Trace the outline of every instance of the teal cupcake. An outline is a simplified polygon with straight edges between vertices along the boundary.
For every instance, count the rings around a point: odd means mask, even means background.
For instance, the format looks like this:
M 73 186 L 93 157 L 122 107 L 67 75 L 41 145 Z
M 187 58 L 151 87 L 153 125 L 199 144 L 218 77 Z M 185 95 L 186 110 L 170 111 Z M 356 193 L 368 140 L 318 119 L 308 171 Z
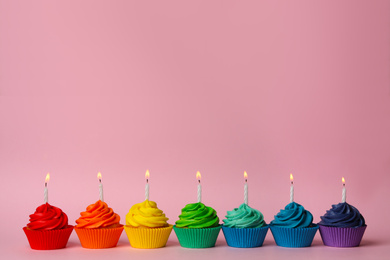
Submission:
M 276 215 L 274 220 L 270 224 L 270 228 L 276 243 L 278 246 L 287 247 L 306 247 L 310 246 L 314 238 L 315 234 L 318 229 L 318 225 L 313 224 L 313 216 L 309 211 L 305 210 L 303 206 L 295 202 L 291 202 L 282 210 Z
M 178 220 L 173 228 L 178 238 L 179 242 L 182 247 L 191 248 L 204 248 L 211 247 L 215 246 L 216 241 L 221 228 L 219 223 L 219 219 L 216 212 L 213 208 L 205 206 L 204 203 L 197 203 L 187 204 L 182 210 Z
M 232 247 L 247 248 L 257 247 L 262 246 L 264 240 L 268 230 L 268 226 L 264 220 L 263 214 L 259 211 L 250 207 L 244 203 L 239 206 L 239 208 L 227 212 L 226 219 L 223 220 L 224 224 L 223 224 L 222 228 L 227 244 Z

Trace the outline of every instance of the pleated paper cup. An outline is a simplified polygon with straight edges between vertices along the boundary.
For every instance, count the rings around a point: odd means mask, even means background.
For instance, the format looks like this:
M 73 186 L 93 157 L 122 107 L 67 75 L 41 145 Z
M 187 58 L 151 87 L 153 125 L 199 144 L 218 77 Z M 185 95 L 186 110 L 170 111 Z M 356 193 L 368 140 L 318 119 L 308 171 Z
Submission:
M 78 228 L 76 227 L 74 228 L 79 238 L 82 247 L 92 249 L 110 248 L 116 246 L 123 230 L 123 225 L 119 225 L 118 227 L 112 228 Z
M 269 228 L 268 225 L 263 227 L 257 228 L 236 228 L 226 227 L 222 225 L 222 230 L 224 234 L 227 243 L 229 247 L 247 248 L 260 247 L 263 243 Z
M 349 227 L 345 228 L 339 227 L 331 227 L 327 226 L 319 225 L 320 232 L 323 243 L 327 246 L 336 247 L 355 247 L 359 246 L 367 226 L 357 227 Z
M 69 224 L 66 228 L 54 230 L 33 230 L 26 227 L 23 228 L 29 242 L 31 248 L 38 250 L 48 250 L 65 248 L 71 234 L 73 230 L 73 226 Z
M 308 247 L 310 246 L 319 227 L 314 223 L 311 227 L 303 228 L 289 228 L 270 225 L 270 228 L 273 235 L 275 241 L 278 246 L 287 247 Z
M 178 238 L 179 242 L 182 247 L 189 248 L 205 248 L 214 247 L 221 228 L 220 224 L 219 226 L 215 227 L 207 228 L 179 228 L 173 225 L 173 228 Z
M 148 249 L 164 247 L 166 244 L 173 227 L 171 224 L 167 227 L 157 228 L 139 228 L 128 226 L 124 226 L 127 235 L 131 246 L 135 248 Z

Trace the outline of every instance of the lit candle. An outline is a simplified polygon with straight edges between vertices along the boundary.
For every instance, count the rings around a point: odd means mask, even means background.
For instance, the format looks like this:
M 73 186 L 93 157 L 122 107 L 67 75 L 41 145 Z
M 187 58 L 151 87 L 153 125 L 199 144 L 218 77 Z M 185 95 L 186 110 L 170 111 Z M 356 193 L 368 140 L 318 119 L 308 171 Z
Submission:
M 248 204 L 248 188 L 247 179 L 248 177 L 246 171 L 244 171 L 244 177 L 245 181 L 244 188 L 244 202 L 247 206 Z
M 293 180 L 293 176 L 294 175 L 290 174 L 290 180 L 291 184 L 290 189 L 290 202 L 291 204 L 294 200 L 294 191 Z
M 50 177 L 50 176 L 49 172 L 46 176 L 45 181 L 44 196 L 44 203 L 48 203 L 48 189 L 47 185 L 49 181 Z
M 99 171 L 97 177 L 99 181 L 99 197 L 101 201 L 104 201 L 103 194 L 103 189 L 102 180 L 102 176 L 100 172 Z
M 346 193 L 345 180 L 343 176 L 342 179 L 343 186 L 342 193 L 342 202 L 345 203 L 346 201 Z
M 145 200 L 149 200 L 149 185 L 148 180 L 150 176 L 149 170 L 147 170 L 145 174 L 146 181 L 145 190 Z
M 198 181 L 197 197 L 198 203 L 202 202 L 201 201 L 202 193 L 202 187 L 200 181 L 201 179 L 201 175 L 199 171 L 196 174 L 196 178 Z

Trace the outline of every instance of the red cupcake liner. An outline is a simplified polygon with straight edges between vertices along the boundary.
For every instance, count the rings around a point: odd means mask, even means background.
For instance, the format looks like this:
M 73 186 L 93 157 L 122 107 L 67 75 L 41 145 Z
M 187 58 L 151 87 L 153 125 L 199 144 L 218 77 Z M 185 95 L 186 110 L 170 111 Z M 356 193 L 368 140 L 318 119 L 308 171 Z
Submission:
M 68 225 L 66 228 L 54 230 L 33 230 L 26 227 L 23 228 L 29 242 L 31 248 L 37 250 L 48 250 L 65 248 L 72 232 L 74 227 L 72 225 Z
M 341 227 L 332 227 L 319 225 L 320 232 L 324 245 L 334 247 L 354 247 L 359 246 L 366 228 L 368 226 L 356 227 L 349 227 L 345 228 Z
M 97 228 L 93 229 L 85 228 L 74 228 L 77 234 L 81 244 L 83 248 L 97 249 L 115 247 L 117 244 L 123 230 L 123 225 L 113 228 Z

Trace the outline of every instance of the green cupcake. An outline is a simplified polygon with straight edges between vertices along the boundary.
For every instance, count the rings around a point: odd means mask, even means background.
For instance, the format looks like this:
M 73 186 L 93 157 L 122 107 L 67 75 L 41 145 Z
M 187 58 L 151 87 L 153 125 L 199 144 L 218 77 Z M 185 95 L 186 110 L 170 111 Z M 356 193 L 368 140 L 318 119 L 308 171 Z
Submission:
M 219 223 L 219 219 L 216 212 L 213 208 L 205 206 L 204 203 L 196 203 L 188 204 L 181 210 L 182 214 L 179 215 L 179 219 L 174 227 L 175 232 L 178 238 L 179 242 L 182 247 L 193 248 L 204 248 L 211 247 L 215 246 L 216 240 L 220 231 L 221 227 Z

